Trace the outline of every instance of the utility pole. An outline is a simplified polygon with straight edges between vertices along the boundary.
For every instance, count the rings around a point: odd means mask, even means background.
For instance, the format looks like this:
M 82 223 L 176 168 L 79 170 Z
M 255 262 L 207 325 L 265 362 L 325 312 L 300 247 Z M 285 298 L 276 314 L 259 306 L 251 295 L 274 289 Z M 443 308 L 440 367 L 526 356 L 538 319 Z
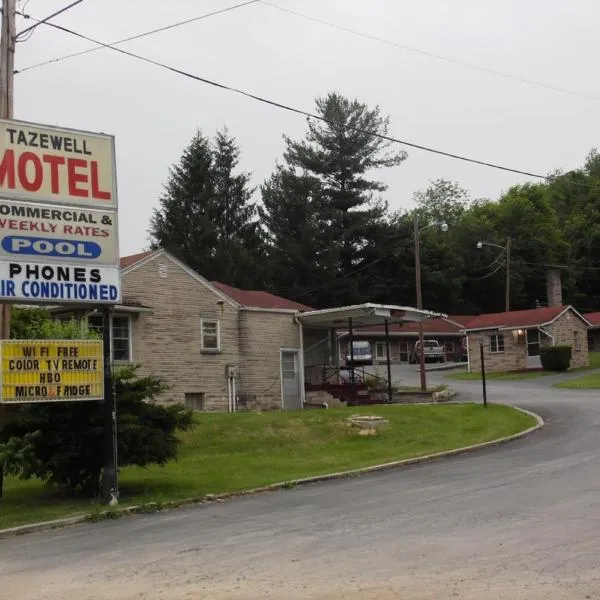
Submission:
M 16 40 L 16 27 L 15 23 L 16 13 L 16 0 L 2 0 L 2 24 L 0 34 L 0 117 L 7 119 L 13 119 L 13 93 L 14 71 L 14 59 Z M 11 309 L 10 304 L 1 304 L 0 339 L 10 339 Z M 0 463 L 0 499 L 3 495 L 4 467 Z M 0 415 L 6 409 L 0 404 Z
M 505 307 L 505 311 L 510 313 L 510 271 L 511 249 L 511 238 L 507 236 L 506 249 L 506 286 Z
M 421 275 L 420 252 L 420 228 L 418 215 L 415 214 L 413 223 L 414 227 L 415 264 L 416 298 L 418 310 L 422 310 L 422 292 Z M 422 391 L 426 391 L 426 373 L 425 366 L 424 343 L 424 337 L 423 322 L 421 318 L 419 320 L 419 347 L 420 381 L 420 386 Z

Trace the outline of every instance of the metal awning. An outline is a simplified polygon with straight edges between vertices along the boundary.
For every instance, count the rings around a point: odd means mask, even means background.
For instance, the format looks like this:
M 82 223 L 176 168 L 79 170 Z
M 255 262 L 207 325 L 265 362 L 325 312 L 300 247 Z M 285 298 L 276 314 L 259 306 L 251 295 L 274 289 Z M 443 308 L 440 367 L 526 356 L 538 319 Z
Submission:
M 311 328 L 336 329 L 347 326 L 350 318 L 354 327 L 359 327 L 382 324 L 387 320 L 389 325 L 409 321 L 416 322 L 431 318 L 447 316 L 442 314 L 410 307 L 367 303 L 358 305 L 303 312 L 297 314 L 297 319 L 304 327 Z

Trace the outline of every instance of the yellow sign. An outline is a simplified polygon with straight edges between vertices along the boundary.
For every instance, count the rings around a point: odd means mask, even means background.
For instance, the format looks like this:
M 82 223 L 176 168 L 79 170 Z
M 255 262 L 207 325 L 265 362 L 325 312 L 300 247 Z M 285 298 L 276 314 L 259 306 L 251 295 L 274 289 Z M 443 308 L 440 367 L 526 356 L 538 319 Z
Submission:
M 55 402 L 89 400 L 103 400 L 104 393 L 103 342 L 94 340 L 2 340 L 0 357 L 1 367 L 1 393 L 0 402 L 7 404 L 16 403 Z
M 77 205 L 100 209 L 116 209 L 116 191 L 114 137 L 107 135 L 59 128 L 18 121 L 1 119 L 0 124 L 0 195 L 14 199 Z

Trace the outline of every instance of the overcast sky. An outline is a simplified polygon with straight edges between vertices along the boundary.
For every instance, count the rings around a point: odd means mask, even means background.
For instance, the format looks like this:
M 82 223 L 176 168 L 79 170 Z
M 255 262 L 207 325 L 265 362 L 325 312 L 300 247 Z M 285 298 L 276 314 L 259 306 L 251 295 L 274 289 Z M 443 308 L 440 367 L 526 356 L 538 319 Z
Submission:
M 599 143 L 600 100 L 557 92 L 493 75 L 340 31 L 258 3 L 125 44 L 121 47 L 168 64 L 309 111 L 316 96 L 335 90 L 380 108 L 391 117 L 391 136 L 523 170 L 545 174 L 557 168 L 569 169 L 581 166 L 588 151 Z M 307 128 L 304 118 L 182 77 L 107 49 L 16 74 L 14 115 L 16 119 L 109 133 L 116 136 L 121 255 L 147 248 L 147 226 L 172 164 L 176 162 L 197 129 L 210 136 L 225 124 L 242 146 L 242 168 L 252 172 L 256 186 L 268 177 L 283 151 L 283 133 L 299 139 Z M 274 4 L 414 48 L 599 98 L 597 25 L 600 21 L 599 0 L 274 0 Z M 56 23 L 104 41 L 111 41 L 235 4 L 242 0 L 87 0 L 55 19 Z M 393 208 L 411 208 L 413 193 L 437 178 L 455 179 L 475 197 L 497 198 L 504 189 L 528 178 L 409 149 L 406 162 L 380 175 L 390 188 L 384 195 Z M 17 44 L 16 69 L 90 47 L 88 42 L 40 25 L 28 42 Z M 29 0 L 24 11 L 39 19 L 68 4 L 69 0 Z M 18 31 L 26 25 L 19 18 Z

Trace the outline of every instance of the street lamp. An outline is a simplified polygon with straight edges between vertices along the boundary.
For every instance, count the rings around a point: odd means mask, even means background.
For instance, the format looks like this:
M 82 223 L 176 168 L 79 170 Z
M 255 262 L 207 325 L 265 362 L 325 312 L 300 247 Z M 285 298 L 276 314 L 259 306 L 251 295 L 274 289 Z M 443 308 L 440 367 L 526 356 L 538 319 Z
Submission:
M 505 302 L 505 312 L 510 312 L 510 262 L 511 242 L 511 238 L 507 237 L 506 245 L 504 246 L 496 244 L 483 241 L 478 241 L 476 245 L 477 249 L 481 249 L 485 246 L 489 246 L 493 247 L 498 248 L 506 252 L 506 279 Z
M 421 227 L 419 223 L 419 217 L 416 213 L 413 218 L 414 234 L 415 260 L 415 274 L 416 292 L 417 308 L 422 310 L 422 292 L 421 275 L 420 252 L 420 243 L 421 233 L 426 229 L 433 226 L 438 226 L 443 233 L 448 231 L 448 223 L 433 223 L 427 224 Z M 426 377 L 424 347 L 424 339 L 423 322 L 421 318 L 419 321 L 419 350 L 420 372 L 420 383 L 422 391 L 426 391 Z

